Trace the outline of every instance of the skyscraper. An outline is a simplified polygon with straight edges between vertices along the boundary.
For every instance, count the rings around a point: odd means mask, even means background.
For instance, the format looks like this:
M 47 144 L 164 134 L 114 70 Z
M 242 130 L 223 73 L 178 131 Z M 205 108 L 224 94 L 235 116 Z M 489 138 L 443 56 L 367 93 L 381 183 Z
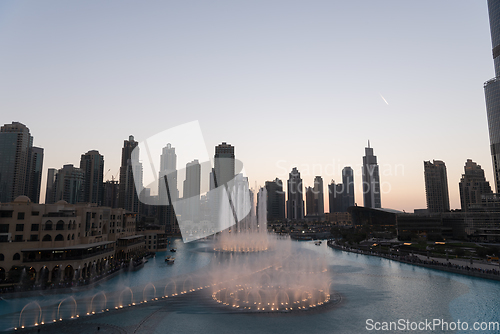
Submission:
M 228 184 L 235 176 L 235 160 L 234 147 L 224 142 L 215 147 L 214 163 L 214 167 L 216 182 L 218 187 L 224 184 Z
M 285 220 L 285 194 L 283 191 L 282 181 L 277 178 L 273 181 L 265 181 L 265 187 L 267 191 L 267 221 L 270 222 L 278 220 Z
M 427 208 L 430 213 L 437 213 L 450 211 L 449 196 L 448 192 L 447 175 L 445 163 L 443 161 L 433 160 L 433 162 L 428 161 L 424 161 L 424 172 L 427 204 Z
M 55 203 L 56 189 L 56 181 L 57 169 L 53 168 L 49 168 L 48 171 L 47 176 L 46 191 L 45 204 L 51 204 Z
M 29 165 L 28 170 L 28 178 L 26 194 L 30 198 L 33 203 L 39 203 L 40 195 L 41 184 L 43 164 L 43 160 L 44 152 L 43 148 L 37 147 L 32 147 L 31 150 Z
M 162 149 L 162 153 L 160 157 L 159 188 L 158 194 L 159 198 L 158 217 L 160 225 L 165 227 L 166 232 L 176 233 L 179 231 L 174 208 L 173 203 L 177 201 L 179 197 L 177 174 L 177 156 L 175 152 L 175 148 L 169 143 Z M 165 176 L 167 177 L 168 191 L 167 190 L 167 185 L 165 182 Z M 170 195 L 170 200 L 167 196 Z
M 167 180 L 172 203 L 173 202 L 176 201 L 179 197 L 177 174 L 177 169 L 176 165 L 177 161 L 177 156 L 175 152 L 175 148 L 168 142 L 167 146 L 162 149 L 162 153 L 160 157 L 159 186 L 159 193 L 160 203 L 164 204 L 168 202 L 166 185 L 164 180 L 164 176 L 167 176 Z
M 355 205 L 354 184 L 354 174 L 353 169 L 349 166 L 345 166 L 342 171 L 343 188 L 342 199 L 342 208 L 343 212 L 347 212 L 347 208 Z
M 182 219 L 185 220 L 195 221 L 199 221 L 200 207 L 201 174 L 201 166 L 198 160 L 195 160 L 186 164 L 186 178 L 183 183 L 183 208 Z
M 288 197 L 287 202 L 287 219 L 292 220 L 300 220 L 304 218 L 304 208 L 303 191 L 302 180 L 300 176 L 300 173 L 295 166 L 289 174 L 289 178 L 287 182 L 287 193 Z
M 81 155 L 80 167 L 83 171 L 84 175 L 83 202 L 92 203 L 96 203 L 103 206 L 104 186 L 103 180 L 104 176 L 104 157 L 96 150 L 91 150 L 86 153 Z
M 500 0 L 488 0 L 488 6 L 490 26 L 492 45 L 492 53 L 494 61 L 495 77 L 484 84 L 485 96 L 488 122 L 490 141 L 490 147 L 492 158 L 494 178 L 496 193 L 500 192 Z
M 461 205 L 462 211 L 469 211 L 469 204 L 474 204 L 481 203 L 482 199 L 482 195 L 488 194 L 492 194 L 491 188 L 489 182 L 485 180 L 484 171 L 479 164 L 478 165 L 468 158 L 464 167 L 464 173 L 460 181 L 459 186 Z
M 113 208 L 118 208 L 118 204 L 119 184 L 117 180 L 108 180 L 104 182 L 103 191 L 103 202 L 102 206 Z
M 329 200 L 329 211 L 330 213 L 339 212 L 344 212 L 343 205 L 344 184 L 336 184 L 334 180 L 333 179 L 329 185 L 328 184 Z
M 38 202 L 39 196 L 41 177 L 41 171 L 43 159 L 43 149 L 39 148 L 33 148 L 33 138 L 30 134 L 29 130 L 24 124 L 17 122 L 12 122 L 12 124 L 5 124 L 0 129 L 0 202 L 10 202 L 20 195 L 32 196 L 31 201 Z
M 377 163 L 377 157 L 373 155 L 373 148 L 370 147 L 370 144 L 368 140 L 368 147 L 365 148 L 365 155 L 363 158 L 362 174 L 363 182 L 363 199 L 364 207 L 373 208 L 381 208 L 380 180 L 379 179 L 379 167 Z
M 233 206 L 230 195 L 234 185 L 235 171 L 235 153 L 234 155 L 235 147 L 223 141 L 221 144 L 215 147 L 214 163 L 214 167 L 210 175 L 210 187 L 209 202 L 211 214 L 211 220 L 214 222 L 227 220 L 226 218 L 221 220 L 221 216 L 225 216 L 226 212 L 224 208 L 226 199 L 225 194 L 229 197 L 230 206 Z M 222 190 L 224 186 L 229 191 Z M 217 188 L 220 190 L 212 191 Z
M 317 216 L 322 219 L 324 218 L 324 197 L 323 184 L 323 180 L 320 176 L 316 176 L 314 180 L 314 189 L 313 187 L 315 198 L 315 208 Z
M 84 185 L 84 172 L 81 168 L 77 168 L 70 164 L 62 166 L 64 168 L 59 169 L 56 175 L 55 188 L 55 202 L 63 200 L 70 204 L 75 204 L 83 201 Z
M 135 188 L 133 168 L 131 161 L 131 157 L 132 151 L 137 147 L 138 143 L 131 134 L 128 141 L 126 140 L 124 141 L 124 145 L 122 149 L 122 155 L 120 171 L 119 186 L 119 207 L 128 210 L 128 211 L 137 213 L 139 210 L 139 204 L 138 195 Z
M 317 210 L 317 201 L 315 204 L 315 200 L 314 191 L 312 187 L 306 187 L 305 190 L 305 194 L 306 202 L 305 200 L 306 208 L 306 215 L 309 217 L 316 216 Z
M 314 180 L 314 187 L 306 187 L 306 201 L 307 215 L 316 217 L 320 219 L 324 218 L 324 202 L 323 181 L 320 176 L 316 176 Z

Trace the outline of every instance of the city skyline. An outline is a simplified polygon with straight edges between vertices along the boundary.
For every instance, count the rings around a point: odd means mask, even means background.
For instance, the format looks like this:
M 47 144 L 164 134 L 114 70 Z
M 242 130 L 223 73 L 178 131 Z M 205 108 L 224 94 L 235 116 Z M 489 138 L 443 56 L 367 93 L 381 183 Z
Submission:
M 243 162 L 252 189 L 276 178 L 286 180 L 291 169 L 297 166 L 305 186 L 312 186 L 317 174 L 328 184 L 332 178 L 340 184 L 342 167 L 351 166 L 354 172 L 357 205 L 363 205 L 360 187 L 363 150 L 369 138 L 375 149 L 379 164 L 381 186 L 390 185 L 390 191 L 382 194 L 382 207 L 410 211 L 426 208 L 423 160 L 443 160 L 447 167 L 451 209 L 460 209 L 459 184 L 465 161 L 471 159 L 483 167 L 487 181 L 494 184 L 490 152 L 483 83 L 494 75 L 486 2 L 455 1 L 453 5 L 440 1 L 405 4 L 392 1 L 364 2 L 362 6 L 341 2 L 318 1 L 307 5 L 280 2 L 244 4 L 221 3 L 217 5 L 156 4 L 149 6 L 121 5 L 117 14 L 115 4 L 78 4 L 6 2 L 1 5 L 0 39 L 5 60 L 0 68 L 4 75 L 1 80 L 3 124 L 17 121 L 26 124 L 39 147 L 44 148 L 41 198 L 43 202 L 48 168 L 60 169 L 65 164 L 78 165 L 81 154 L 97 149 L 105 158 L 105 181 L 118 176 L 123 140 L 132 135 L 140 142 L 168 128 L 199 119 L 209 153 L 218 144 L 225 141 L 236 147 L 236 157 Z M 426 136 L 415 129 L 425 129 Z

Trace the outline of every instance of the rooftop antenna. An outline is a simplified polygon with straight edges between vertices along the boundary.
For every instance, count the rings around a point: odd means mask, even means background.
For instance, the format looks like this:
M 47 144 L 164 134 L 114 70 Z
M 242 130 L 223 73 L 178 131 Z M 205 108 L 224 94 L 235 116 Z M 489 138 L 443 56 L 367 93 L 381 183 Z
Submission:
M 370 141 L 368 139 L 368 148 L 370 148 Z

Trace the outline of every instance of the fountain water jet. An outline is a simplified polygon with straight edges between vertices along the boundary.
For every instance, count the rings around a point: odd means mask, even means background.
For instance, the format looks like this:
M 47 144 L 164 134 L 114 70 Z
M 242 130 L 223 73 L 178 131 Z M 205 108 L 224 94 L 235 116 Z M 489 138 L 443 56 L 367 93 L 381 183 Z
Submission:
M 87 315 L 91 314 L 95 314 L 97 310 L 98 309 L 94 310 L 93 306 L 95 297 L 99 295 L 102 295 L 104 298 L 104 303 L 102 304 L 102 308 L 100 308 L 103 312 L 106 308 L 107 302 L 107 298 L 104 292 L 102 291 L 93 295 L 93 297 L 92 297 L 89 310 L 87 311 Z
M 19 327 L 24 329 L 25 325 L 23 321 L 22 322 L 23 318 L 22 317 L 25 310 L 31 305 L 36 305 L 38 308 L 36 313 L 38 313 L 37 316 L 34 317 L 34 321 L 33 324 L 28 325 L 31 326 L 36 326 L 41 323 L 42 323 L 42 309 L 38 302 L 32 301 L 24 306 L 20 313 L 19 318 Z
M 73 311 L 70 316 L 70 318 L 73 318 L 78 317 L 77 304 L 77 303 L 73 295 L 62 300 L 59 304 L 57 310 L 57 317 L 56 319 L 62 320 L 63 318 L 63 316 L 61 314 L 61 305 L 67 300 L 72 300 L 74 306 Z
M 156 288 L 154 284 L 153 283 L 149 283 L 144 287 L 143 292 L 143 300 L 145 303 L 148 299 L 147 297 L 146 299 L 146 288 L 147 290 L 148 286 L 152 286 L 153 290 L 154 290 L 153 293 L 153 297 L 149 299 L 154 300 L 154 299 L 156 296 Z

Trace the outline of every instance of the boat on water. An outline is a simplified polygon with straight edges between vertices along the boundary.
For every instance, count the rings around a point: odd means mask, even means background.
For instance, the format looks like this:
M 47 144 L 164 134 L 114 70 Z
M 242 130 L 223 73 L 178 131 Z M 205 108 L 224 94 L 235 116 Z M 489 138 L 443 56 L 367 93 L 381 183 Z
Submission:
M 175 260 L 176 259 L 171 256 L 169 256 L 165 258 L 165 262 L 168 264 L 173 264 Z

